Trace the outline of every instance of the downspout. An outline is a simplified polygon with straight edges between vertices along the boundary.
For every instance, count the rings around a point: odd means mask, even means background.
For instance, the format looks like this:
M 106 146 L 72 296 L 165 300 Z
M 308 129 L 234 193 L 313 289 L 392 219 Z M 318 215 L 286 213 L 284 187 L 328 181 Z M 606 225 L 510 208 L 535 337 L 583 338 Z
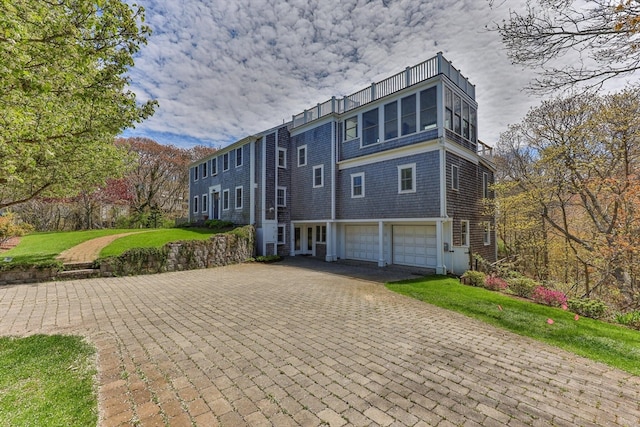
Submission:
M 250 177 L 249 181 L 250 185 L 250 218 L 249 223 L 255 226 L 256 219 L 255 207 L 255 190 L 257 186 L 255 179 L 255 159 L 256 161 L 255 152 L 255 140 L 250 143 L 250 157 L 249 155 L 250 163 Z
M 335 227 L 336 213 L 336 176 L 337 154 L 337 147 L 336 122 L 332 120 L 331 125 L 331 221 L 327 225 L 327 253 L 325 257 L 326 261 L 337 261 L 336 248 L 336 237 L 337 235 Z
M 263 231 L 262 234 L 262 250 L 261 254 L 266 256 L 266 228 L 265 224 L 266 220 L 266 136 L 263 136 L 261 146 L 262 144 L 262 159 L 261 164 L 262 172 L 261 181 L 262 185 L 261 192 L 261 197 L 262 201 L 261 206 L 261 226 Z
M 279 164 L 278 166 L 279 158 L 279 129 L 276 129 L 275 138 L 275 154 L 274 158 L 275 164 L 275 177 L 274 200 L 274 216 L 276 228 L 276 237 L 274 245 L 274 251 L 273 255 L 277 255 L 278 251 L 278 240 L 277 236 L 278 224 L 278 216 L 277 197 L 278 187 L 279 179 L 278 181 L 279 173 Z

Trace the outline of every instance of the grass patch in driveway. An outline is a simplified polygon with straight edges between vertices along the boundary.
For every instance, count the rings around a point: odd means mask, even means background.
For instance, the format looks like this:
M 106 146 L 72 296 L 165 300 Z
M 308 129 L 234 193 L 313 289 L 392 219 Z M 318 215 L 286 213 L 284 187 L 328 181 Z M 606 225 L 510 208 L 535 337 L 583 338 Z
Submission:
M 102 249 L 99 256 L 101 258 L 120 255 L 129 249 L 136 248 L 158 248 L 163 246 L 168 243 L 183 240 L 206 240 L 218 232 L 211 229 L 203 228 L 188 228 L 184 229 L 178 228 L 171 228 L 167 229 L 157 229 L 141 233 L 124 236 L 114 241 Z
M 97 426 L 97 395 L 94 387 L 95 365 L 95 350 L 79 336 L 53 336 L 35 335 L 24 338 L 0 337 L 0 427 L 17 426 L 45 426 L 50 427 L 65 426 Z
M 501 328 L 551 344 L 592 360 L 601 362 L 636 375 L 640 375 L 640 332 L 593 319 L 581 317 L 576 320 L 574 313 L 557 308 L 541 305 L 480 288 L 463 285 L 456 279 L 442 276 L 431 276 L 423 278 L 390 283 L 385 285 L 391 290 L 449 310 L 455 311 L 491 324 Z

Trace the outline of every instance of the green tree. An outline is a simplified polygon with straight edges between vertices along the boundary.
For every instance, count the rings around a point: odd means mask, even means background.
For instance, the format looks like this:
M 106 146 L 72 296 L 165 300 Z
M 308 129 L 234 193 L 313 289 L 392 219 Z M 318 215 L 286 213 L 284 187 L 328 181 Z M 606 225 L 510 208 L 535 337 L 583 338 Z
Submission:
M 75 195 L 81 189 L 101 185 L 107 178 L 122 174 L 124 166 L 121 160 L 126 154 L 112 143 L 116 135 L 153 114 L 155 101 L 138 104 L 135 95 L 127 89 L 128 79 L 126 72 L 133 64 L 133 56 L 145 42 L 151 30 L 143 24 L 143 8 L 133 9 L 120 0 L 0 0 L 0 208 L 15 205 L 40 196 L 54 197 Z
M 508 19 L 489 28 L 499 32 L 512 63 L 538 68 L 540 77 L 530 84 L 533 90 L 547 91 L 570 87 L 581 82 L 592 87 L 601 85 L 604 81 L 619 76 L 629 75 L 640 69 L 640 0 L 528 0 L 524 10 L 511 10 Z M 490 0 L 491 4 L 497 3 L 503 5 L 504 1 Z

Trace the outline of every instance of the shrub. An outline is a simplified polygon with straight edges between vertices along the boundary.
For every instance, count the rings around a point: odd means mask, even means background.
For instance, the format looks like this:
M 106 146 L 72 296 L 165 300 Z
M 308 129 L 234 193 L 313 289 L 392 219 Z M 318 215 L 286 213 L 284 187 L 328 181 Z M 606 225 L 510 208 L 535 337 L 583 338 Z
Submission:
M 508 283 L 503 279 L 493 274 L 485 278 L 484 287 L 490 290 L 497 291 L 502 291 L 508 288 Z
M 550 289 L 546 288 L 542 286 L 537 286 L 533 291 L 531 295 L 531 299 L 537 303 L 558 307 L 566 304 L 567 300 L 566 296 L 563 292 Z
M 217 219 L 213 219 L 215 220 L 206 220 L 204 223 L 206 227 L 212 229 L 216 230 L 220 230 L 224 229 L 231 228 L 234 226 L 233 222 L 229 221 L 225 221 Z
M 33 227 L 29 224 L 19 221 L 17 217 L 11 212 L 5 212 L 4 214 L 0 214 L 0 244 L 4 243 L 13 237 L 19 237 L 33 231 Z
M 485 273 L 479 271 L 467 270 L 461 277 L 463 283 L 478 287 L 483 287 L 485 283 L 485 279 L 486 277 Z
M 617 323 L 636 329 L 640 330 L 640 311 L 633 311 L 625 313 L 620 313 L 614 316 Z
M 277 262 L 282 260 L 282 257 L 278 255 L 270 255 L 266 256 L 257 256 L 255 259 L 256 262 L 265 263 L 272 263 Z
M 571 311 L 586 317 L 597 319 L 601 318 L 606 313 L 607 307 L 605 303 L 601 301 L 596 299 L 582 298 L 572 298 L 567 301 L 567 305 Z
M 540 285 L 534 280 L 523 276 L 514 278 L 508 280 L 509 290 L 518 296 L 525 298 L 530 298 L 535 288 L 536 288 Z

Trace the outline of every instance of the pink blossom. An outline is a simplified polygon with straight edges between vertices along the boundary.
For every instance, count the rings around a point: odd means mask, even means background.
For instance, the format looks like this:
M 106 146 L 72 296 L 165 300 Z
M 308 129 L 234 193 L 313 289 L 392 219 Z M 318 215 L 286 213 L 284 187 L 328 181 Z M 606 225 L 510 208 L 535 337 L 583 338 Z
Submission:
M 566 311 L 568 308 L 569 307 L 565 304 L 563 304 L 562 303 L 561 308 Z
M 547 323 L 551 325 L 552 324 L 554 324 L 554 320 L 550 318 L 548 318 L 547 321 Z
M 579 320 L 580 316 L 577 314 L 575 314 L 574 319 L 575 321 Z

